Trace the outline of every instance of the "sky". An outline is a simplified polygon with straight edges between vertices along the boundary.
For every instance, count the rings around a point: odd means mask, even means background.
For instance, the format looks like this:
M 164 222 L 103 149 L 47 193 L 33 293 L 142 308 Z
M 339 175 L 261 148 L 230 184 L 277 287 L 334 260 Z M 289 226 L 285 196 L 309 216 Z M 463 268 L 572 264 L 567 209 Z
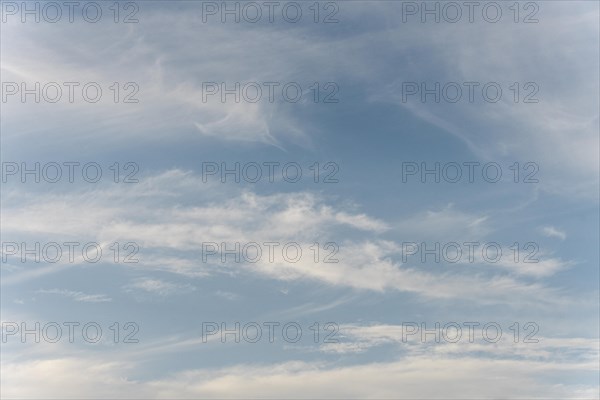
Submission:
M 328 1 L 269 2 L 151 1 L 12 2 L 0 1 L 0 101 L 1 219 L 0 319 L 2 324 L 0 393 L 3 398 L 268 398 L 477 399 L 486 398 L 593 399 L 599 397 L 599 296 L 600 282 L 599 3 L 595 1 L 476 2 Z

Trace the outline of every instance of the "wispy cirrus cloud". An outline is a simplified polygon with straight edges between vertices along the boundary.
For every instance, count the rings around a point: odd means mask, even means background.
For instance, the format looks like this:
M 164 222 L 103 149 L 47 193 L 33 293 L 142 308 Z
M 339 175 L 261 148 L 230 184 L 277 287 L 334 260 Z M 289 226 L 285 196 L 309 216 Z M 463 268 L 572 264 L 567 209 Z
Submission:
M 129 284 L 123 288 L 127 291 L 133 291 L 138 290 L 161 296 L 167 296 L 180 293 L 184 293 L 195 290 L 195 288 L 188 284 L 183 285 L 158 279 L 146 278 L 140 278 Z
M 64 398 L 89 398 L 91 389 L 95 396 L 106 398 L 121 398 L 126 395 L 135 398 L 239 398 L 243 397 L 280 398 L 312 398 L 326 396 L 330 398 L 404 398 L 409 399 L 454 398 L 458 399 L 507 396 L 518 398 L 545 398 L 558 395 L 562 398 L 592 398 L 598 394 L 598 388 L 586 385 L 552 383 L 552 376 L 558 373 L 574 376 L 590 368 L 594 368 L 594 363 L 549 363 L 525 360 L 493 360 L 470 357 L 451 358 L 431 355 L 427 357 L 410 357 L 394 362 L 371 363 L 341 367 L 330 366 L 326 363 L 309 363 L 297 361 L 271 365 L 239 365 L 213 370 L 187 370 L 167 377 L 145 382 L 128 378 L 135 367 L 135 362 L 92 360 L 69 358 L 60 358 L 4 365 L 2 377 L 2 396 L 25 398 L 35 397 L 42 393 L 47 396 L 59 395 Z M 66 378 L 83 373 L 84 378 L 75 382 Z
M 40 294 L 50 294 L 57 295 L 68 298 L 72 299 L 77 302 L 96 303 L 110 302 L 113 300 L 111 298 L 103 294 L 89 294 L 77 291 L 73 291 L 64 289 L 41 289 L 34 292 Z
M 251 273 L 283 281 L 319 281 L 334 286 L 381 292 L 390 290 L 410 293 L 429 299 L 466 299 L 476 295 L 484 303 L 503 303 L 539 305 L 567 301 L 558 289 L 519 280 L 526 271 L 506 264 L 505 272 L 517 272 L 511 275 L 497 273 L 501 269 L 488 269 L 475 274 L 449 270 L 431 271 L 400 261 L 402 249 L 401 243 L 376 236 L 388 231 L 390 225 L 364 214 L 334 207 L 318 194 L 307 192 L 267 195 L 261 195 L 245 190 L 232 191 L 219 200 L 213 192 L 206 200 L 200 176 L 182 171 L 168 171 L 159 175 L 146 178 L 126 192 L 103 188 L 66 195 L 58 194 L 33 198 L 19 205 L 8 203 L 3 210 L 3 225 L 7 234 L 19 236 L 26 232 L 40 237 L 64 234 L 79 234 L 79 238 L 102 243 L 106 248 L 116 241 L 127 241 L 134 238 L 142 250 L 140 263 L 127 265 L 133 268 L 150 267 L 191 276 L 204 276 L 217 273 Z M 299 262 L 289 262 L 281 252 L 275 252 L 273 259 L 263 257 L 255 263 L 220 262 L 202 259 L 203 243 L 232 243 L 293 242 L 308 250 L 314 243 L 336 242 L 338 246 L 337 262 L 313 261 L 312 257 L 305 257 Z M 440 211 L 427 211 L 396 225 L 433 238 L 446 236 L 461 226 L 465 238 L 481 237 L 490 230 L 486 216 L 473 215 L 448 207 Z M 4 284 L 66 268 L 59 263 L 55 266 L 36 271 L 18 271 L 4 278 Z M 135 282 L 133 288 L 162 293 L 173 291 L 169 284 L 151 280 Z M 530 275 L 545 276 L 561 268 L 563 264 L 549 260 L 544 264 L 529 266 Z M 84 227 L 78 223 L 83 218 L 88 222 Z M 183 206 L 189 199 L 195 199 L 191 205 Z M 86 204 L 85 210 L 77 204 Z M 144 262 L 144 253 L 149 262 Z
M 559 230 L 552 226 L 545 226 L 540 229 L 543 234 L 547 237 L 553 238 L 551 237 L 557 238 L 561 240 L 566 240 L 567 236 L 565 232 Z

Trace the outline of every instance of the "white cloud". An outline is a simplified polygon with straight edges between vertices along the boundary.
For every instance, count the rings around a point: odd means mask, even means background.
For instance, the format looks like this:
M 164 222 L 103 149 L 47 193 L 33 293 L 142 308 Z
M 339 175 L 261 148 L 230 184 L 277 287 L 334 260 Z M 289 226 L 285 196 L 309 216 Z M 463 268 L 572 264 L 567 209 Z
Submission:
M 167 296 L 180 293 L 186 293 L 195 290 L 195 288 L 188 284 L 183 285 L 165 281 L 159 279 L 145 278 L 140 278 L 130 284 L 125 286 L 126 291 L 139 290 L 162 296 Z
M 199 176 L 181 171 L 169 171 L 146 179 L 125 189 L 102 188 L 69 194 L 38 196 L 19 201 L 17 192 L 13 192 L 12 201 L 5 203 L 2 216 L 6 236 L 33 235 L 39 240 L 50 236 L 54 242 L 62 235 L 101 243 L 105 248 L 116 241 L 123 242 L 135 240 L 141 248 L 138 264 L 122 264 L 134 268 L 154 268 L 196 277 L 216 273 L 254 273 L 280 280 L 317 280 L 334 286 L 376 291 L 396 290 L 407 292 L 430 299 L 469 299 L 476 295 L 482 303 L 496 303 L 529 304 L 537 306 L 566 301 L 556 290 L 537 284 L 529 284 L 505 275 L 460 274 L 453 271 L 426 271 L 397 262 L 402 248 L 399 243 L 378 238 L 377 234 L 388 230 L 387 224 L 363 214 L 358 214 L 328 205 L 324 197 L 308 192 L 277 194 L 263 196 L 247 191 L 206 192 Z M 465 239 L 484 235 L 491 230 L 486 215 L 473 215 L 458 211 L 449 206 L 440 211 L 428 211 L 398 224 L 399 228 L 425 235 L 430 231 L 441 235 L 458 234 Z M 257 263 L 202 262 L 202 243 L 210 242 L 221 243 L 263 243 L 272 241 L 283 243 L 295 241 L 305 250 L 299 262 L 286 261 L 278 250 L 272 263 L 266 253 Z M 74 265 L 59 264 L 30 271 L 17 271 L 3 279 L 4 284 L 33 278 Z M 308 249 L 316 242 L 322 247 L 328 242 L 336 242 L 340 253 L 333 255 L 340 262 L 326 263 L 323 258 L 332 250 L 322 249 L 317 263 Z M 536 266 L 530 274 L 541 275 L 556 270 L 561 265 Z M 145 289 L 168 290 L 158 285 L 145 284 Z M 193 205 L 183 205 L 187 199 L 194 199 Z
M 530 276 L 539 278 L 551 276 L 558 272 L 563 271 L 574 265 L 574 263 L 569 261 L 564 261 L 560 259 L 556 258 L 541 256 L 537 262 L 525 262 L 522 260 L 518 262 L 514 262 L 513 255 L 506 255 L 499 262 L 492 265 L 508 269 L 517 274 Z
M 452 358 L 431 356 L 411 357 L 393 362 L 334 367 L 321 363 L 292 362 L 270 365 L 241 365 L 214 370 L 188 370 L 146 382 L 128 378 L 136 365 L 131 362 L 109 362 L 100 360 L 61 358 L 3 365 L 2 384 L 2 397 L 21 398 L 57 397 L 64 398 L 293 398 L 343 398 L 438 399 L 513 398 L 593 398 L 599 394 L 596 386 L 555 384 L 553 377 L 558 373 L 572 375 L 597 369 L 595 364 L 550 363 L 516 360 L 487 360 L 469 357 Z
M 234 293 L 226 291 L 222 291 L 220 290 L 214 293 L 220 297 L 224 298 L 230 301 L 233 301 L 239 299 L 240 296 Z
M 456 208 L 454 204 L 450 204 L 439 210 L 429 210 L 420 212 L 397 223 L 396 228 L 402 236 L 402 242 L 411 242 L 426 238 L 428 241 L 439 240 L 463 242 L 470 241 L 480 241 L 493 231 L 492 225 L 488 215 L 471 213 L 462 211 Z
M 553 237 L 558 238 L 562 240 L 565 240 L 567 236 L 565 232 L 559 230 L 554 227 L 550 226 L 546 226 L 540 229 L 545 236 L 549 237 Z
M 600 346 L 594 338 L 553 337 L 544 337 L 531 325 L 520 324 L 517 329 L 513 324 L 496 323 L 504 329 L 498 341 L 493 343 L 485 339 L 482 326 L 493 321 L 477 322 L 477 326 L 470 328 L 464 323 L 454 321 L 461 329 L 460 334 L 453 325 L 444 326 L 451 321 L 438 322 L 439 326 L 434 322 L 425 323 L 425 328 L 429 332 L 425 337 L 422 322 L 416 321 L 405 321 L 401 324 L 395 325 L 378 324 L 368 325 L 346 324 L 339 327 L 339 343 L 322 344 L 320 350 L 329 353 L 363 353 L 375 347 L 386 345 L 395 345 L 397 350 L 412 356 L 428 354 L 451 355 L 459 355 L 463 357 L 474 357 L 486 354 L 497 359 L 514 359 L 538 361 L 590 364 L 600 357 Z M 497 333 L 492 327 L 486 336 L 492 338 Z M 519 334 L 515 343 L 515 332 Z M 437 338 L 432 332 L 438 332 Z M 512 325 L 512 329 L 507 328 Z
M 413 55 L 407 47 L 417 46 L 427 50 L 427 62 L 404 63 L 394 70 L 396 77 L 389 79 L 393 72 L 376 75 L 386 77 L 387 82 L 372 86 L 371 100 L 394 103 L 418 117 L 460 139 L 483 161 L 534 162 L 539 165 L 539 187 L 554 194 L 566 194 L 580 198 L 597 199 L 599 166 L 598 153 L 599 106 L 597 93 L 598 83 L 597 3 L 543 3 L 543 16 L 537 24 L 487 23 L 459 24 L 427 24 L 425 30 L 422 23 L 389 25 L 385 37 L 380 38 L 386 50 L 400 59 L 405 54 Z M 488 82 L 498 82 L 503 88 L 502 100 L 494 104 L 483 101 L 474 102 L 462 101 L 452 104 L 443 101 L 422 103 L 416 95 L 414 101 L 403 102 L 401 84 L 407 82 L 428 82 L 430 88 L 436 82 L 479 82 L 481 87 Z M 525 82 L 535 82 L 540 89 L 536 95 L 540 103 L 515 103 L 509 86 L 519 81 L 522 89 Z M 390 20 L 401 19 L 400 4 L 395 7 L 385 4 L 386 14 Z M 382 9 L 365 7 L 365 12 L 381 19 Z M 535 58 L 539 63 L 552 67 L 542 72 L 530 61 Z M 416 38 L 407 46 L 401 37 Z M 482 45 L 494 42 L 494 46 Z M 463 90 L 463 101 L 467 95 Z
M 103 294 L 88 294 L 81 292 L 62 289 L 41 289 L 36 291 L 36 293 L 41 294 L 54 294 L 73 299 L 75 301 L 80 302 L 99 303 L 106 302 L 110 302 L 113 300 L 111 298 Z

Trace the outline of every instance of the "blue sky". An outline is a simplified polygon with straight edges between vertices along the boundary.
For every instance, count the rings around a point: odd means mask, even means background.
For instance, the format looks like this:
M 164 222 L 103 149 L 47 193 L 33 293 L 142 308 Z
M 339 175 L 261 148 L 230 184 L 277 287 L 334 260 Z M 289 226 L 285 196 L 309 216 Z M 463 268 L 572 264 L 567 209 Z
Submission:
M 221 22 L 218 14 L 202 16 L 202 9 L 221 2 L 181 1 L 120 2 L 119 22 L 113 22 L 112 2 L 98 2 L 104 14 L 98 23 L 88 23 L 76 9 L 73 22 L 21 21 L 9 2 L 2 1 L 0 55 L 3 96 L 15 84 L 79 82 L 72 104 L 64 97 L 56 103 L 11 94 L 1 103 L 2 217 L 1 319 L 2 323 L 2 397 L 17 398 L 598 398 L 599 197 L 599 9 L 596 1 L 519 2 L 518 23 L 509 3 L 499 2 L 503 18 L 492 24 L 476 8 L 473 23 L 464 15 L 456 24 L 405 14 L 413 2 L 367 1 L 319 2 L 319 22 L 315 24 L 313 2 L 300 3 L 303 19 L 292 24 L 276 12 L 273 22 Z M 264 97 L 255 103 L 202 95 L 205 82 L 298 84 L 303 90 L 301 101 L 287 102 L 277 90 L 273 103 Z M 274 260 L 246 261 L 202 257 L 208 243 L 245 244 L 295 243 L 303 250 L 303 259 L 294 263 L 276 251 Z M 34 243 L 97 243 L 104 255 L 97 264 L 64 256 L 57 263 L 24 261 L 10 244 Z M 299 324 L 303 333 L 299 342 L 285 341 L 278 330 L 272 344 L 264 334 L 257 343 L 202 333 L 209 322 L 228 327 L 266 322 Z M 104 173 L 97 183 L 86 182 L 77 172 L 73 184 L 64 176 L 57 184 L 9 174 L 9 168 L 69 162 L 98 163 Z M 249 165 L 279 162 L 274 182 L 222 181 L 202 173 L 208 163 Z M 458 183 L 421 181 L 418 174 L 402 180 L 407 163 L 420 166 L 477 163 L 473 183 L 464 176 Z M 450 101 L 406 95 L 407 81 L 427 85 L 476 82 L 475 100 Z M 477 322 L 472 343 L 465 337 L 456 342 L 405 334 L 412 327 L 458 324 Z M 464 256 L 455 263 L 409 254 L 410 244 L 433 246 L 460 243 Z M 496 243 L 504 255 L 496 262 L 486 261 L 478 249 L 470 263 L 464 254 L 465 242 Z M 23 322 L 28 329 L 53 323 L 62 326 L 63 336 L 55 343 L 20 334 Z M 123 179 L 127 162 L 135 163 L 137 183 L 114 182 L 111 167 L 116 161 Z M 114 103 L 110 86 L 119 81 L 120 97 L 131 92 L 128 82 L 136 84 L 138 103 Z M 100 102 L 85 102 L 78 88 L 93 81 L 104 90 Z M 79 328 L 92 321 L 104 330 L 98 343 L 86 343 Z M 298 163 L 303 174 L 299 182 L 287 182 L 279 172 L 285 163 Z M 493 184 L 482 178 L 480 166 L 491 163 L 500 166 L 503 177 Z M 491 82 L 504 90 L 499 102 L 485 101 L 479 88 Z M 494 344 L 482 336 L 482 326 L 497 323 L 504 333 Z M 319 82 L 321 101 L 335 83 L 337 103 L 313 102 L 314 82 Z M 137 343 L 123 343 L 126 322 L 135 323 Z M 527 322 L 537 326 L 536 343 L 524 342 Z M 121 262 L 130 248 L 137 248 L 137 263 Z M 79 322 L 71 344 L 65 322 Z M 535 165 L 535 183 L 522 181 L 531 170 L 525 165 Z M 134 9 L 138 23 L 123 23 L 122 18 Z M 119 242 L 119 262 L 114 262 L 111 244 Z M 334 247 L 338 262 L 323 262 Z M 514 322 L 519 322 L 519 343 L 513 341 Z M 328 322 L 336 342 L 325 342 Z M 533 248 L 536 263 L 521 260 Z M 113 339 L 114 322 L 119 322 L 119 343 Z M 536 102 L 522 102 L 534 87 Z M 313 261 L 313 243 L 319 244 L 318 262 Z M 519 246 L 520 262 L 514 262 L 514 242 Z M 336 24 L 321 20 L 335 11 Z M 533 11 L 538 23 L 522 21 Z M 331 171 L 338 182 L 322 182 Z M 315 344 L 313 332 L 315 322 L 321 335 Z M 321 172 L 317 183 L 313 175 L 316 162 Z M 520 172 L 517 184 L 513 180 L 515 162 Z

